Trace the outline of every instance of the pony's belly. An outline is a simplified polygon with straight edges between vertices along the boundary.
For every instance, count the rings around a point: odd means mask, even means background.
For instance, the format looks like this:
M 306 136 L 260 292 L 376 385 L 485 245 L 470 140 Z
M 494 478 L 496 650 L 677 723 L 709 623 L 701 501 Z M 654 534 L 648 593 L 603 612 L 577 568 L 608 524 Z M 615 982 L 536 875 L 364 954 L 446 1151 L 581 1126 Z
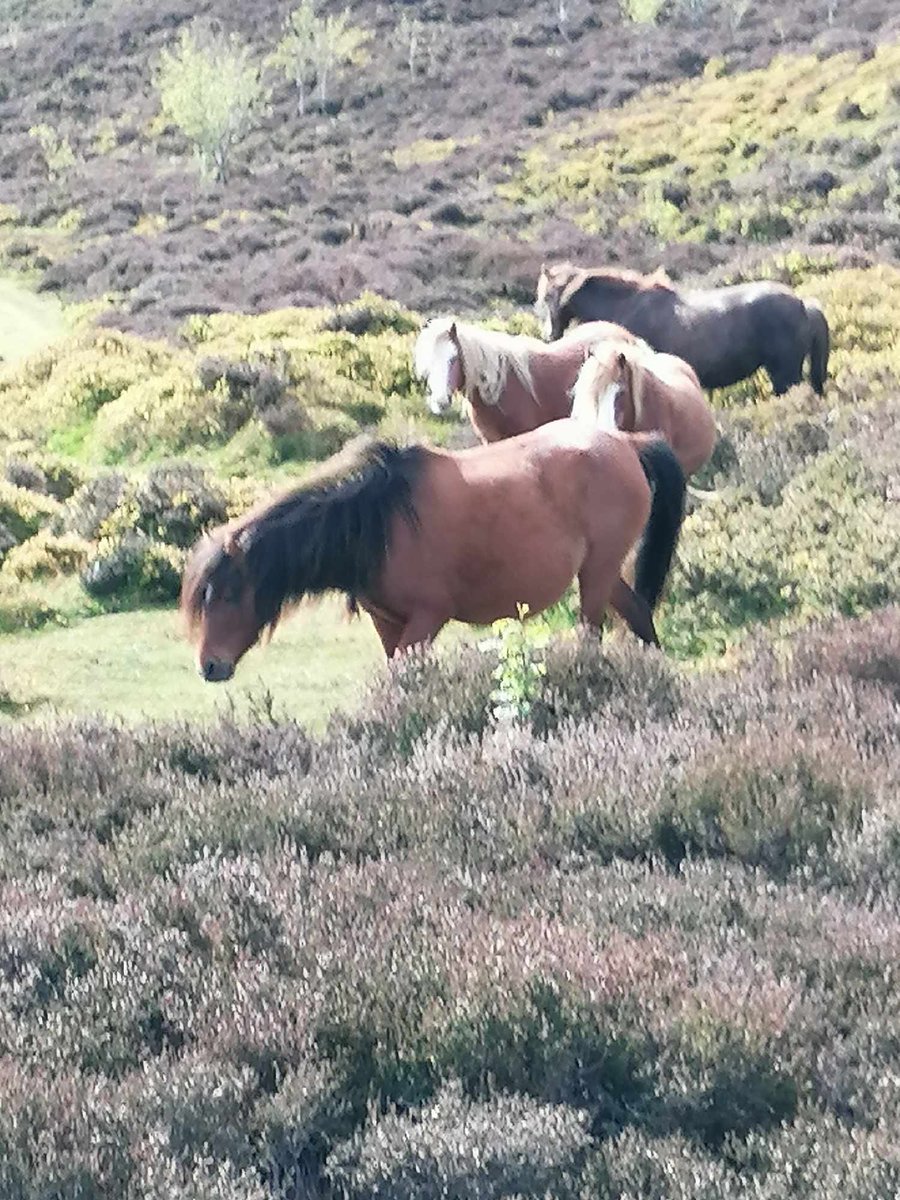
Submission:
M 469 577 L 457 591 L 454 618 L 470 624 L 488 624 L 497 619 L 516 616 L 523 605 L 532 614 L 539 613 L 559 600 L 577 574 L 583 560 L 583 548 L 572 546 L 561 553 L 559 547 L 554 554 L 523 546 L 516 562 L 499 563 L 482 571 L 477 578 Z

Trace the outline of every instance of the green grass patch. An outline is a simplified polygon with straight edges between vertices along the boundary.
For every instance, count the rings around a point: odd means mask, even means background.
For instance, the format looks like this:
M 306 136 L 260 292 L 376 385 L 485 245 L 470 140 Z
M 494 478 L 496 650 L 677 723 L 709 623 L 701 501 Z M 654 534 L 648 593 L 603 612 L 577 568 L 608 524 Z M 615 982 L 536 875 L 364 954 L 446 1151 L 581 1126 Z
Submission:
M 7 362 L 15 363 L 40 350 L 62 337 L 66 330 L 66 325 L 62 305 L 55 299 L 47 296 L 39 296 L 24 284 L 18 281 L 0 278 L 0 357 Z
M 196 673 L 192 649 L 181 635 L 176 615 L 170 608 L 108 614 L 35 633 L 22 633 L 0 639 L 0 674 L 17 713 L 56 710 L 65 714 L 103 714 L 124 719 L 169 718 L 212 720 L 234 704 L 240 712 L 267 693 L 278 712 L 320 728 L 334 708 L 351 706 L 363 686 L 384 661 L 380 644 L 368 620 L 348 621 L 336 600 L 305 607 L 277 631 L 272 645 L 250 651 L 233 682 L 219 687 L 204 683 Z

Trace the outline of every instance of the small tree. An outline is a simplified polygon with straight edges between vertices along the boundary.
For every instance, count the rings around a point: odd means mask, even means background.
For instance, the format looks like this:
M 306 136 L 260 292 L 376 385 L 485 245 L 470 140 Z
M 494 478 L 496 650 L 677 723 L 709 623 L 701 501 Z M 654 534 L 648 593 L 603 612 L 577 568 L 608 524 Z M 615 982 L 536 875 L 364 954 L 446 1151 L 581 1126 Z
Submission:
M 265 98 L 258 67 L 253 61 L 251 51 L 235 36 L 209 35 L 201 41 L 192 31 L 184 30 L 176 50 L 162 52 L 157 82 L 164 117 L 178 127 L 193 144 L 203 173 L 211 174 L 221 182 L 227 182 L 232 150 L 249 129 Z
M 402 43 L 407 47 L 407 61 L 410 78 L 415 76 L 420 47 L 423 43 L 423 23 L 416 17 L 411 18 L 404 12 L 401 17 L 398 28 L 398 33 Z
M 343 67 L 361 60 L 363 48 L 369 37 L 367 32 L 350 24 L 348 11 L 337 16 L 317 17 L 313 0 L 304 0 L 289 16 L 285 25 L 285 34 L 272 57 L 273 64 L 283 70 L 294 83 L 298 92 L 298 105 L 301 115 L 305 110 L 306 90 L 316 85 L 320 107 L 327 103 L 328 87 L 333 75 Z
M 60 135 L 48 124 L 40 124 L 29 128 L 29 135 L 39 143 L 45 161 L 48 177 L 54 181 L 64 177 L 75 164 L 76 158 L 68 140 L 64 135 Z

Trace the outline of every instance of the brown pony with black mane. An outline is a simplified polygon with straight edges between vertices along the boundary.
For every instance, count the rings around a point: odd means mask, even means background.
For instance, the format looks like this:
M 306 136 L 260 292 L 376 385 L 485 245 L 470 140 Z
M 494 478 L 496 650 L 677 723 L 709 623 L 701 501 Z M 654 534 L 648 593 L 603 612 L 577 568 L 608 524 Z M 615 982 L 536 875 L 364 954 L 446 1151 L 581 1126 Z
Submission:
M 685 477 L 671 449 L 660 438 L 604 432 L 564 419 L 513 439 L 456 452 L 363 439 L 352 444 L 312 479 L 204 538 L 192 553 L 183 577 L 181 608 L 197 650 L 197 668 L 206 681 L 228 680 L 242 656 L 302 597 L 337 590 L 370 615 L 388 658 L 431 641 L 451 619 L 478 625 L 516 614 L 523 603 L 535 614 L 555 603 L 578 577 L 582 620 L 599 627 L 608 607 L 614 608 L 643 642 L 659 644 L 651 615 L 668 575 L 683 516 Z M 634 591 L 621 579 L 622 562 L 639 541 Z
M 552 341 L 559 339 L 572 322 L 604 320 L 621 324 L 656 350 L 680 357 L 694 368 L 704 388 L 728 387 L 764 367 L 771 380 L 775 395 L 780 395 L 801 381 L 804 361 L 810 359 L 810 381 L 816 393 L 823 395 L 829 356 L 829 329 L 824 313 L 816 300 L 804 300 L 784 285 L 766 280 L 707 290 L 681 290 L 662 271 L 650 276 L 608 268 L 583 268 L 566 263 L 542 267 L 537 288 L 536 308 L 544 323 L 545 336 Z

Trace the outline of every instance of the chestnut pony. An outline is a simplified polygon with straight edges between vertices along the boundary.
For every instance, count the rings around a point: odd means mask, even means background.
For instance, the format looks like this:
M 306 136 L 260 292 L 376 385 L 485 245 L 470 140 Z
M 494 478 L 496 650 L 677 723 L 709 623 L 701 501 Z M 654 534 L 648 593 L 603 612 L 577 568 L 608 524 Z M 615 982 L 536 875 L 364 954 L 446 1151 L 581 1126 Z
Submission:
M 570 414 L 572 389 L 590 346 L 600 338 L 615 338 L 627 343 L 636 340 L 626 330 L 602 321 L 582 325 L 558 343 L 550 345 L 535 338 L 496 331 L 464 323 L 450 316 L 429 320 L 418 336 L 414 351 L 415 372 L 427 382 L 429 409 L 437 415 L 445 411 L 458 391 L 467 399 L 471 422 L 483 442 L 494 442 L 523 433 Z
M 581 617 L 597 627 L 611 605 L 645 643 L 659 644 L 651 616 L 669 571 L 682 520 L 685 490 L 684 475 L 670 447 L 659 438 L 600 431 L 565 418 L 513 439 L 456 452 L 363 439 L 352 443 L 313 478 L 204 538 L 191 555 L 183 577 L 181 608 L 196 646 L 198 670 L 207 681 L 228 680 L 242 656 L 302 597 L 337 590 L 370 615 L 389 659 L 412 646 L 429 643 L 450 619 L 478 625 L 516 614 L 521 603 L 535 614 L 558 601 L 576 576 L 579 582 Z M 634 591 L 620 578 L 623 561 L 639 540 Z
M 573 397 L 572 418 L 608 430 L 618 429 L 625 432 L 658 431 L 673 449 L 686 476 L 698 471 L 709 459 L 717 441 L 717 430 L 712 409 L 692 368 L 679 357 L 654 352 L 643 343 L 624 345 L 616 341 L 601 341 L 592 347 L 576 381 Z
M 676 355 L 692 365 L 704 389 L 727 387 L 765 368 L 777 396 L 801 381 L 804 362 L 809 357 L 811 383 L 817 394 L 823 395 L 829 356 L 829 326 L 820 305 L 814 300 L 804 300 L 783 284 L 770 281 L 756 281 L 732 286 L 695 290 L 678 288 L 661 270 L 647 277 L 631 271 L 608 268 L 581 268 L 568 263 L 542 267 L 537 286 L 536 308 L 544 322 L 545 334 L 549 340 L 559 339 L 573 321 L 594 322 L 598 320 L 618 322 L 658 351 Z

